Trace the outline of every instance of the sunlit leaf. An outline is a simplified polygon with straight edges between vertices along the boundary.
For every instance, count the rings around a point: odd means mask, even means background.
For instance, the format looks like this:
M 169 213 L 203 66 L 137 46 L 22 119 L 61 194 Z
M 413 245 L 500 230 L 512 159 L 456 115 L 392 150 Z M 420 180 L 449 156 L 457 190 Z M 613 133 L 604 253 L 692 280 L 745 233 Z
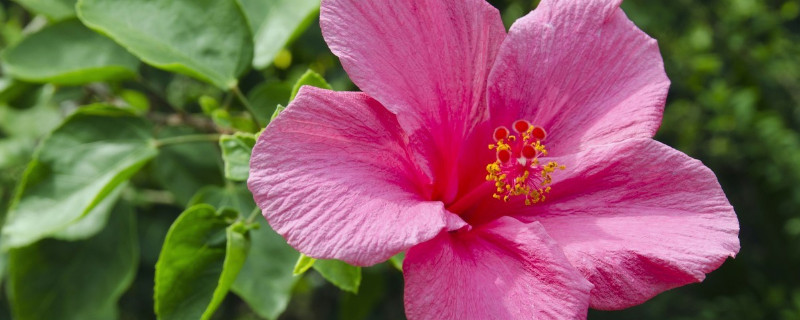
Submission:
M 237 86 L 237 78 L 250 66 L 253 53 L 253 42 L 250 29 L 239 3 L 235 0 L 156 0 L 152 1 L 132 0 L 79 0 L 76 6 L 79 18 L 89 27 L 108 35 L 146 63 L 166 70 L 185 74 L 206 81 L 224 89 Z
M 138 59 L 111 40 L 85 27 L 76 18 L 51 25 L 25 38 L 14 46 L 3 53 L 2 58 L 6 72 L 16 78 L 32 82 L 36 82 L 74 85 L 100 81 L 106 81 L 133 78 L 136 74 L 139 63 Z
M 24 246 L 60 231 L 84 217 L 114 190 L 128 179 L 158 153 L 147 122 L 125 111 L 111 107 L 98 105 L 83 108 L 71 116 L 40 145 L 21 182 L 2 232 L 2 247 L 7 248 Z

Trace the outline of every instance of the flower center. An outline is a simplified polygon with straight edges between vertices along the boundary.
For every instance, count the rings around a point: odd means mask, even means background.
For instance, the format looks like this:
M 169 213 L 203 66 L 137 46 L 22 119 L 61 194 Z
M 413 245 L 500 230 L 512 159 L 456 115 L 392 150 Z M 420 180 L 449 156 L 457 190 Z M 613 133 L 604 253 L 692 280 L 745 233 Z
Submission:
M 488 146 L 490 150 L 496 150 L 496 160 L 486 166 L 487 173 L 486 180 L 495 182 L 495 190 L 493 197 L 507 202 L 513 196 L 524 196 L 525 204 L 529 205 L 544 201 L 551 188 L 549 185 L 552 181 L 551 174 L 557 169 L 565 169 L 564 165 L 559 165 L 553 161 L 541 164 L 538 157 L 547 155 L 546 147 L 542 142 L 546 137 L 546 132 L 543 128 L 532 125 L 527 120 L 518 120 L 513 123 L 512 128 L 516 135 L 507 128 L 502 126 L 495 129 L 493 136 L 496 143 Z

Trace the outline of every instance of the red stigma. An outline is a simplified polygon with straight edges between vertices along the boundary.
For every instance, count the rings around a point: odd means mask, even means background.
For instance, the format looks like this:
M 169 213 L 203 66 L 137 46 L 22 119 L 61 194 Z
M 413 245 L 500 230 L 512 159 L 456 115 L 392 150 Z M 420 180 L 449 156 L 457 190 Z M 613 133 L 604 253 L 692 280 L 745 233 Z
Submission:
M 498 160 L 502 163 L 504 163 L 508 162 L 511 158 L 511 152 L 508 150 L 498 150 L 496 155 Z
M 529 122 L 525 120 L 518 120 L 514 122 L 513 127 L 516 132 L 521 133 L 526 132 L 529 128 L 531 126 Z
M 521 154 L 524 158 L 529 159 L 534 159 L 536 156 L 537 151 L 536 150 L 532 145 L 524 145 L 521 150 Z
M 546 132 L 543 128 L 539 127 L 536 127 L 532 130 L 531 134 L 535 139 L 540 140 L 544 140 L 546 136 Z
M 505 127 L 504 126 L 500 126 L 495 129 L 494 134 L 494 139 L 495 141 L 499 141 L 506 138 L 509 134 L 509 130 Z

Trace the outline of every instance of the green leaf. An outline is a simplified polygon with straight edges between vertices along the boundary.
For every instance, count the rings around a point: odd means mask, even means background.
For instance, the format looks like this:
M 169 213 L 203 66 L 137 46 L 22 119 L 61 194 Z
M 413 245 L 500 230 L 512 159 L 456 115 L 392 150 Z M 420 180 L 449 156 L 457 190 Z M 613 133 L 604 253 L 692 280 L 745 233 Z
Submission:
M 172 144 L 161 147 L 158 156 L 153 160 L 152 173 L 156 180 L 174 195 L 177 202 L 182 205 L 187 204 L 196 193 L 203 187 L 209 185 L 222 185 L 224 181 L 221 170 L 222 166 L 220 152 L 214 142 L 197 142 L 193 143 Z M 167 138 L 195 134 L 199 132 L 189 127 L 168 127 L 161 130 L 158 134 L 158 138 Z
M 247 258 L 250 242 L 243 232 L 245 232 L 244 223 L 240 222 L 230 226 L 226 230 L 226 239 L 227 239 L 225 256 L 223 264 L 222 273 L 219 277 L 216 289 L 214 291 L 211 303 L 208 306 L 203 314 L 202 319 L 210 319 L 214 312 L 220 305 L 237 278 L 239 273 Z
M 121 194 L 123 190 L 127 187 L 128 183 L 126 182 L 118 186 L 96 206 L 80 219 L 72 224 L 52 235 L 56 239 L 71 241 L 85 239 L 93 236 L 102 230 L 105 226 L 108 220 L 110 214 Z
M 289 101 L 294 100 L 301 87 L 306 85 L 315 87 L 320 88 L 332 90 L 332 88 L 322 76 L 315 72 L 311 70 L 307 70 L 294 85 L 291 96 Z
M 253 43 L 250 29 L 240 6 L 236 0 L 79 0 L 76 6 L 79 18 L 89 27 L 108 35 L 143 61 L 156 67 L 184 74 L 209 82 L 223 90 L 237 86 L 237 79 L 250 65 L 253 53 Z
M 293 274 L 296 275 L 301 275 L 311 268 L 314 264 L 316 261 L 316 259 L 307 256 L 301 253 L 296 262 L 293 270 Z
M 255 53 L 253 61 L 253 66 L 258 69 L 263 69 L 271 64 L 280 50 L 314 21 L 319 12 L 320 0 L 239 0 L 244 8 L 251 26 L 255 41 Z
M 14 0 L 27 9 L 36 13 L 44 15 L 53 20 L 60 20 L 75 16 L 75 11 L 74 9 L 76 0 Z
M 108 224 L 103 231 L 91 238 L 83 241 L 69 242 L 47 239 L 26 247 L 11 250 L 9 254 L 7 291 L 15 319 L 25 320 L 32 319 L 116 319 L 118 313 L 116 304 L 133 280 L 138 268 L 138 243 L 136 233 L 135 216 L 129 206 L 120 203 L 114 209 Z
M 67 119 L 43 141 L 25 172 L 2 231 L 2 244 L 5 249 L 24 246 L 60 231 L 84 217 L 114 190 L 128 179 L 158 153 L 147 122 L 120 109 L 102 105 L 97 105 L 82 108 Z
M 76 85 L 94 82 L 135 78 L 139 63 L 137 59 L 111 40 L 85 27 L 75 18 L 48 26 L 27 37 L 3 53 L 2 60 L 6 71 L 13 77 L 31 82 L 50 83 L 68 85 Z
M 221 210 L 226 209 L 232 209 L 242 214 L 246 214 L 254 210 L 256 206 L 253 200 L 253 196 L 244 184 L 239 185 L 229 184 L 224 187 L 212 186 L 208 186 L 200 190 L 189 202 L 188 206 L 200 204 L 209 204 Z
M 248 92 L 248 99 L 253 107 L 256 114 L 259 119 L 269 119 L 278 104 L 286 102 L 290 96 L 292 88 L 291 84 L 281 81 L 268 81 L 260 84 Z
M 323 276 L 327 280 L 336 286 L 343 290 L 357 294 L 361 281 L 361 269 L 362 268 L 350 265 L 342 261 L 330 259 L 332 260 L 316 260 L 313 265 L 313 268 Z
M 309 268 L 313 268 L 327 280 L 341 289 L 353 293 L 357 293 L 361 280 L 361 268 L 350 265 L 342 261 L 333 259 L 315 259 L 307 256 L 301 253 L 296 262 L 293 272 L 296 276 L 305 273 Z
M 190 207 L 179 216 L 169 230 L 156 266 L 155 283 L 155 312 L 159 319 L 209 319 L 235 278 L 245 259 L 247 247 L 245 239 L 233 234 L 228 221 L 236 218 L 232 211 L 217 211 L 214 207 L 202 204 Z
M 402 272 L 403 270 L 403 264 L 405 257 L 405 252 L 401 252 L 401 253 L 391 257 L 389 261 L 396 269 Z
M 246 181 L 249 175 L 249 165 L 252 149 L 256 142 L 256 138 L 254 134 L 241 132 L 238 132 L 233 135 L 223 135 L 220 139 L 219 143 L 222 151 L 222 157 L 224 162 L 225 172 L 225 177 L 230 180 L 235 181 Z
M 283 105 L 278 105 L 274 111 L 270 119 L 270 123 L 271 122 L 287 107 L 281 106 Z
M 293 275 L 292 269 L 299 253 L 291 248 L 282 237 L 272 230 L 264 218 L 256 218 L 261 228 L 249 230 L 253 248 L 250 252 L 244 265 L 241 270 L 237 279 L 231 290 L 248 303 L 255 312 L 260 316 L 267 319 L 275 319 L 286 309 L 292 294 L 292 290 L 295 284 L 300 278 Z

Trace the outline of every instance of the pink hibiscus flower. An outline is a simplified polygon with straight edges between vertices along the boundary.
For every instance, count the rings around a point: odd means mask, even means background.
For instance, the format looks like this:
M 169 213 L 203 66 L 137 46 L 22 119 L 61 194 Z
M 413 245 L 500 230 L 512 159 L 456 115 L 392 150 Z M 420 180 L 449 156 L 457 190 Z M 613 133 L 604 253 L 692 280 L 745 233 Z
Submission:
M 253 152 L 249 186 L 270 225 L 298 250 L 314 258 L 336 258 L 361 267 L 379 263 L 404 250 L 405 308 L 409 319 L 584 319 L 588 308 L 619 309 L 638 304 L 665 290 L 698 281 L 739 251 L 737 218 L 712 172 L 695 159 L 651 139 L 659 125 L 669 85 L 656 42 L 637 28 L 619 8 L 620 0 L 543 0 L 536 10 L 514 23 L 507 35 L 497 10 L 482 0 L 416 0 L 394 1 L 322 0 L 321 17 L 323 36 L 361 92 L 340 92 L 304 87 L 284 112 L 263 132 Z

